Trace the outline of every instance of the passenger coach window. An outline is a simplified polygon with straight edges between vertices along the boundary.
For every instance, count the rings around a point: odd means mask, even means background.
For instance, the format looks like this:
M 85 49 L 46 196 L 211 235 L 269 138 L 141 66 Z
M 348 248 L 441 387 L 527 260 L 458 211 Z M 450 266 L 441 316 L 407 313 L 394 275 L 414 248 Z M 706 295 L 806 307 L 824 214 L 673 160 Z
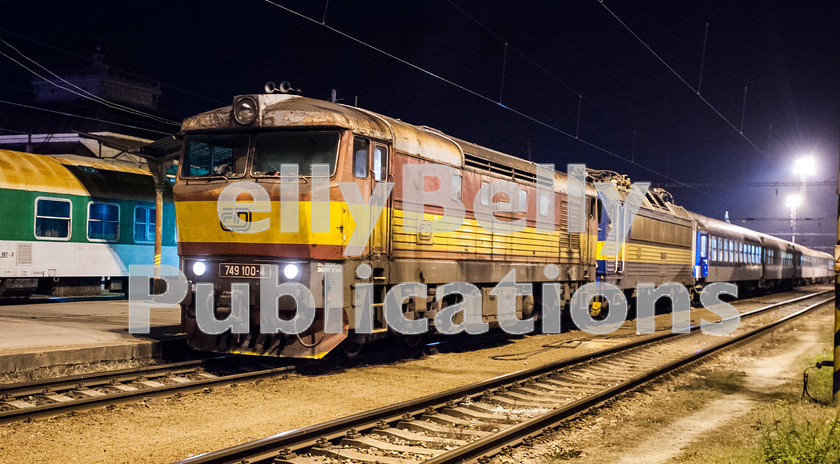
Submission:
M 137 206 L 134 213 L 135 220 L 134 225 L 134 242 L 153 242 L 155 238 L 156 208 L 153 207 Z
M 90 241 L 105 241 L 112 242 L 118 240 L 119 230 L 119 205 L 113 203 L 91 202 L 88 205 L 88 227 L 87 236 Z
M 70 239 L 71 233 L 71 216 L 72 206 L 70 200 L 66 199 L 52 198 L 37 198 L 35 206 L 36 215 L 35 224 L 35 237 L 42 239 L 65 240 Z
M 339 140 L 339 133 L 331 131 L 325 132 L 293 132 L 268 132 L 258 133 L 254 138 L 254 153 L 252 169 L 252 175 L 277 177 L 281 176 L 281 165 L 286 164 L 298 164 L 298 175 L 305 176 L 311 175 L 311 165 L 316 164 L 328 164 L 331 176 L 335 171 Z
M 386 180 L 387 174 L 387 147 L 380 145 L 376 145 L 373 154 L 373 169 L 372 169 L 375 181 L 382 181 Z
M 216 176 L 237 177 L 244 175 L 249 141 L 248 136 L 243 134 L 206 134 L 202 135 L 192 135 L 187 138 L 181 172 L 181 177 L 212 177 Z
M 366 178 L 368 171 L 368 154 L 370 141 L 362 138 L 356 137 L 353 144 L 353 176 L 359 178 Z

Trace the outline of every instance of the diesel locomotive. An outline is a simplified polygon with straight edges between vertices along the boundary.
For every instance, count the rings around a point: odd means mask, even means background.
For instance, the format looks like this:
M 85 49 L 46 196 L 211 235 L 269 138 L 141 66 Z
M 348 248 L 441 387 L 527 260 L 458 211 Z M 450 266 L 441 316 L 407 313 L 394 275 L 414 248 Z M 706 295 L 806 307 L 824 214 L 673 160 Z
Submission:
M 182 304 L 182 322 L 190 347 L 200 350 L 261 355 L 320 358 L 337 349 L 351 355 L 373 339 L 391 336 L 410 346 L 418 343 L 420 335 L 400 335 L 389 328 L 382 311 L 387 290 L 402 282 L 422 282 L 429 293 L 404 300 L 401 305 L 404 318 L 429 320 L 458 298 L 436 298 L 436 286 L 452 282 L 470 282 L 481 292 L 483 322 L 498 324 L 496 285 L 513 272 L 516 282 L 533 282 L 532 294 L 511 295 L 518 319 L 540 318 L 542 282 L 560 283 L 562 304 L 568 304 L 576 290 L 588 282 L 603 281 L 617 285 L 631 298 L 637 283 L 679 282 L 696 295 L 707 283 L 724 280 L 754 289 L 826 281 L 833 271 L 831 256 L 737 226 L 694 214 L 673 203 L 664 190 L 648 190 L 624 244 L 610 252 L 603 246 L 612 226 L 593 182 L 611 182 L 624 201 L 631 185 L 625 177 L 606 171 L 590 171 L 583 186 L 559 171 L 540 178 L 537 164 L 462 140 L 428 127 L 414 125 L 360 108 L 288 94 L 271 93 L 235 96 L 232 105 L 191 117 L 182 122 L 183 151 L 173 189 L 181 270 L 193 286 Z M 298 282 L 311 290 L 317 310 L 314 324 L 298 335 L 260 331 L 260 282 L 267 269 L 276 269 L 276 282 Z M 207 301 L 219 321 L 231 315 L 232 283 L 248 285 L 249 333 L 206 334 L 198 328 L 195 284 L 213 284 Z M 420 205 L 420 218 L 414 201 L 404 195 L 407 182 L 425 191 L 445 191 L 448 197 L 464 206 L 464 217 L 453 230 L 442 231 L 423 226 L 444 216 L 442 205 Z M 238 183 L 256 184 L 267 197 L 261 200 L 245 193 L 234 200 L 253 203 L 264 200 L 263 208 L 234 213 L 237 224 L 265 225 L 247 233 L 232 228 L 220 217 L 219 198 L 225 190 Z M 340 334 L 324 329 L 325 275 L 340 269 L 343 318 Z M 381 210 L 362 219 L 346 200 L 347 184 L 366 205 L 384 183 L 394 184 Z M 356 333 L 356 292 L 369 291 L 374 314 L 372 333 Z M 290 192 L 282 186 L 291 179 L 281 165 L 298 165 L 293 174 L 296 227 L 283 225 L 281 205 Z M 357 229 L 370 226 L 371 234 L 357 253 L 345 253 Z M 292 319 L 296 310 L 293 299 L 281 297 L 277 305 L 280 319 Z M 415 166 L 447 166 L 445 176 L 417 176 Z M 502 225 L 490 226 L 480 220 L 487 208 Z M 570 207 L 583 223 L 570 230 L 568 220 Z M 494 190 L 501 180 L 515 189 Z M 512 231 L 503 226 L 506 222 L 520 225 Z M 576 188 L 575 201 L 570 201 L 570 188 Z M 317 177 L 311 166 L 320 165 Z M 595 315 L 599 302 L 592 302 Z

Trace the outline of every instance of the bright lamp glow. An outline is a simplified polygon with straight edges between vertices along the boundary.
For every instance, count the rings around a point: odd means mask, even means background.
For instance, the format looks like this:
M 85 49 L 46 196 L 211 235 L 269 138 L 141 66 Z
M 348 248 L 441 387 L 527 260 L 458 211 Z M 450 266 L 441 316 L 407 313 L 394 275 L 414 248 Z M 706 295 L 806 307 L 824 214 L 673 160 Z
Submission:
M 799 207 L 801 203 L 801 199 L 800 195 L 796 194 L 792 194 L 787 197 L 786 201 L 786 205 L 788 208 L 795 209 Z
M 805 177 L 806 176 L 810 176 L 816 174 L 816 162 L 813 156 L 808 155 L 800 158 L 795 161 L 794 166 L 794 174 Z
M 298 276 L 299 270 L 298 266 L 294 264 L 288 264 L 284 267 L 283 271 L 284 275 L 287 279 L 294 279 Z
M 198 261 L 194 263 L 192 268 L 193 272 L 196 276 L 201 276 L 205 273 L 206 269 L 206 266 L 204 262 Z

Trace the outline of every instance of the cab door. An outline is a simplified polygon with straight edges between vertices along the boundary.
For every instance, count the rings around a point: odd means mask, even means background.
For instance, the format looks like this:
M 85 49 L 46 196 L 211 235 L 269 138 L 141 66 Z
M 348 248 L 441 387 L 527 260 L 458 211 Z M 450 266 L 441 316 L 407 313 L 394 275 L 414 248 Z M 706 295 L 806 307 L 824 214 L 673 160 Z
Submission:
M 370 249 L 372 254 L 386 254 L 389 250 L 390 231 L 392 214 L 393 191 L 388 196 L 385 206 L 381 213 L 378 217 L 372 217 L 372 220 L 375 225 L 371 238 Z M 372 184 L 371 188 L 375 189 L 377 183 L 394 182 L 389 174 L 390 158 L 391 151 L 389 145 L 381 142 L 374 142 L 371 147 L 370 174 Z
M 354 182 L 359 185 L 364 200 L 369 203 L 377 184 L 389 181 L 388 171 L 390 150 L 387 144 L 374 141 L 365 137 L 355 136 L 353 142 L 353 164 L 352 169 Z M 389 196 L 381 212 L 371 207 L 369 220 L 373 227 L 368 243 L 368 251 L 366 255 L 370 257 L 377 254 L 387 253 L 389 236 L 387 232 L 390 225 L 391 194 Z M 361 226 L 368 227 L 367 223 Z

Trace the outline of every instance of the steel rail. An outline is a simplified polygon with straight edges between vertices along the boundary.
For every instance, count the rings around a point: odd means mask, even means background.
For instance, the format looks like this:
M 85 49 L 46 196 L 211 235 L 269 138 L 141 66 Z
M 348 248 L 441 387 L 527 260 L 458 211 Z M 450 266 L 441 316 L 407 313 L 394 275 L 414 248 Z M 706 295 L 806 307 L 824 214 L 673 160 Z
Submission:
M 178 383 L 146 388 L 139 388 L 134 391 L 123 391 L 82 398 L 75 398 L 70 401 L 45 404 L 29 407 L 0 411 L 0 423 L 7 423 L 29 418 L 40 418 L 49 417 L 68 412 L 90 409 L 102 405 L 122 403 L 134 400 L 140 397 L 161 396 L 167 396 L 179 392 L 188 392 L 202 389 L 212 386 L 259 378 L 278 374 L 293 371 L 296 366 L 283 366 L 274 368 L 253 370 L 227 375 L 221 374 L 214 378 L 192 379 L 186 383 Z M 129 373 L 130 369 L 118 371 L 115 376 L 109 377 L 107 372 L 92 374 L 93 379 L 83 379 L 70 384 L 76 387 L 68 390 L 105 386 L 110 385 L 111 378 L 126 381 L 138 380 L 138 372 Z M 193 372 L 198 368 L 186 366 L 171 370 L 173 374 L 178 373 Z M 34 383 L 26 382 L 29 384 L 23 392 L 31 391 L 34 387 Z M 42 387 L 32 394 L 43 394 L 44 387 Z M 141 368 L 136 371 L 149 373 L 149 369 Z M 56 379 L 58 385 L 67 385 L 67 383 L 60 383 L 61 379 Z M 166 377 L 162 374 L 152 379 L 160 379 Z M 156 372 L 162 369 L 150 369 Z M 8 390 L 6 395 L 15 390 Z M 176 364 L 192 364 L 190 362 Z
M 683 337 L 700 330 L 700 324 L 690 326 L 690 333 L 678 333 L 666 332 L 646 337 L 640 340 L 579 355 L 566 359 L 519 371 L 422 397 L 335 419 L 314 425 L 283 432 L 264 438 L 222 449 L 193 456 L 177 461 L 172 464 L 224 464 L 246 462 L 254 463 L 274 460 L 280 450 L 288 449 L 297 450 L 313 446 L 321 439 L 332 440 L 342 437 L 350 428 L 360 432 L 368 431 L 381 424 L 395 421 L 399 419 L 420 414 L 431 408 L 443 407 L 449 402 L 489 391 L 564 368 L 576 365 L 675 337 Z M 739 317 L 747 317 L 780 307 L 816 297 L 834 291 L 830 290 L 810 294 L 771 304 L 742 313 Z
M 67 412 L 90 409 L 101 404 L 124 403 L 137 397 L 154 396 L 164 396 L 179 392 L 189 392 L 215 385 L 273 375 L 280 373 L 312 368 L 327 371 L 339 367 L 343 368 L 381 358 L 382 353 L 371 353 L 340 361 L 334 360 L 308 364 L 309 360 L 291 365 L 269 369 L 259 369 L 237 374 L 221 375 L 217 378 L 193 379 L 188 383 L 146 388 L 131 392 L 115 392 L 102 396 L 86 398 L 76 398 L 71 402 L 50 403 L 22 408 L 0 411 L 0 424 L 12 422 L 23 419 L 48 417 Z M 82 389 L 102 388 L 121 383 L 127 383 L 143 380 L 155 380 L 173 376 L 195 374 L 201 369 L 238 369 L 236 356 L 225 355 L 202 359 L 161 365 L 147 366 L 108 371 L 104 371 L 61 377 L 6 384 L 0 384 L 0 404 L 29 396 L 52 394 Z M 404 349 L 387 352 L 390 357 L 398 358 L 414 354 L 416 351 Z M 273 358 L 253 358 L 249 362 L 268 362 Z
M 182 371 L 192 370 L 206 366 L 208 362 L 221 361 L 226 357 L 214 357 L 211 358 L 156 365 L 105 371 L 100 371 L 69 376 L 42 379 L 13 383 L 0 384 L 0 395 L 26 396 L 28 394 L 38 394 L 46 388 L 53 389 L 61 389 L 67 387 L 72 387 L 81 383 L 94 385 L 99 381 L 109 382 L 113 378 L 123 378 L 128 379 L 133 376 L 144 374 L 153 376 L 159 372 L 173 371 L 177 370 Z
M 493 434 L 426 461 L 427 464 L 450 464 L 472 462 L 482 457 L 498 454 L 503 448 L 518 445 L 526 439 L 541 434 L 544 430 L 585 411 L 601 404 L 615 397 L 664 375 L 686 366 L 734 344 L 741 343 L 776 328 L 780 325 L 834 300 L 832 296 L 773 322 L 717 344 L 701 349 L 692 354 L 635 377 L 595 394 Z

